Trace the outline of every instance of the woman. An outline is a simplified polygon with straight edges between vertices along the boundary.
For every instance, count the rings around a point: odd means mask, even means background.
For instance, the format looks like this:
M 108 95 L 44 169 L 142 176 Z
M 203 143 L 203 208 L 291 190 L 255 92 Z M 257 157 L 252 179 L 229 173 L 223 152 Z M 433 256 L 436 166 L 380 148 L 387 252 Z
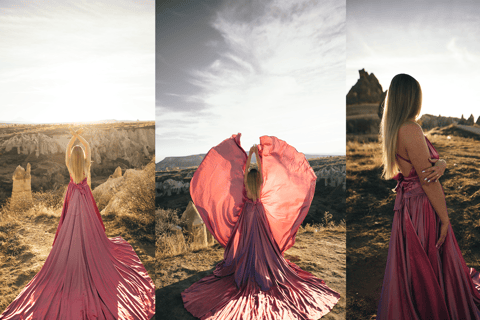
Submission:
M 131 246 L 119 236 L 111 239 L 106 237 L 102 220 L 88 183 L 90 174 L 91 152 L 88 142 L 80 135 L 82 129 L 74 133 L 71 129 L 72 137 L 68 144 L 66 152 L 66 164 L 71 178 L 66 194 L 60 220 L 51 251 L 42 268 L 26 286 L 13 302 L 6 309 L 0 319 L 124 319 L 150 319 L 154 313 L 154 284 Z M 84 147 L 76 146 L 72 147 L 77 137 Z
M 296 232 L 307 214 L 314 194 L 316 177 L 305 156 L 283 141 L 274 137 L 264 136 L 260 138 L 260 145 L 251 148 L 248 157 L 240 145 L 240 134 L 233 136 L 210 150 L 193 176 L 190 187 L 192 199 L 208 230 L 225 249 L 224 260 L 217 265 L 213 273 L 197 282 L 182 293 L 185 308 L 196 317 L 203 319 L 317 319 L 328 313 L 339 300 L 339 294 L 326 286 L 324 282 L 284 258 L 283 253 L 294 244 Z M 248 171 L 253 151 L 256 155 L 258 169 Z
M 386 268 L 381 297 L 378 308 L 377 319 L 480 319 L 480 313 L 476 305 L 480 303 L 480 294 L 476 288 L 480 283 L 479 274 L 466 266 L 450 225 L 443 189 L 438 180 L 445 170 L 446 165 L 445 161 L 437 161 L 439 155 L 433 146 L 424 135 L 421 128 L 415 121 L 421 110 L 422 95 L 419 83 L 411 75 L 399 74 L 393 78 L 388 91 L 381 127 L 383 154 L 384 178 L 397 180 L 395 210 Z

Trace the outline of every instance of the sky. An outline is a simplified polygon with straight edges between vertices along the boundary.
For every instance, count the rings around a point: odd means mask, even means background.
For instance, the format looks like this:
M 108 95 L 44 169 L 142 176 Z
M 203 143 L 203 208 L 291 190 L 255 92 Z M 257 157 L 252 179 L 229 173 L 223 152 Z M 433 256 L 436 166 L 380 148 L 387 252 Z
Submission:
M 480 3 L 476 1 L 385 1 L 381 0 L 357 1 L 347 0 L 347 20 L 346 29 L 347 33 L 346 94 L 359 78 L 358 71 L 363 68 L 370 73 L 374 73 L 384 90 L 388 89 L 391 80 L 397 73 L 407 73 L 417 79 L 422 87 L 423 99 L 422 114 L 428 114 L 459 117 L 463 114 L 467 119 L 472 113 L 476 120 L 480 115 L 480 104 L 478 100 L 478 89 L 480 85 L 480 43 L 477 38 L 480 31 Z
M 155 120 L 155 11 L 154 0 L 108 0 L 96 1 L 74 0 L 27 0 L 23 1 L 1 0 L 0 8 L 0 122 L 18 121 L 36 123 L 81 122 L 108 120 Z
M 298 1 L 266 0 L 207 0 L 157 2 L 156 19 L 156 157 L 157 162 L 168 156 L 183 156 L 204 153 L 233 134 L 242 133 L 241 144 L 246 151 L 264 135 L 276 136 L 293 146 L 300 152 L 311 154 L 345 154 L 345 25 L 345 2 L 333 0 L 304 0 Z

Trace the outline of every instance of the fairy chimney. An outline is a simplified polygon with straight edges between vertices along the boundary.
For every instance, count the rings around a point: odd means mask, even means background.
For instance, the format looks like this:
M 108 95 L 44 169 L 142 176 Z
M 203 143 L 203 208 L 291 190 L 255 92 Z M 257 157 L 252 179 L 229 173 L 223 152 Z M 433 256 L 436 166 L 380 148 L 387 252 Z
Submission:
M 26 172 L 23 167 L 19 165 L 15 170 L 13 175 L 12 198 L 13 201 L 22 200 L 32 201 L 31 184 L 31 166 L 28 162 Z
M 213 243 L 213 236 L 208 232 L 204 223 L 195 206 L 191 200 L 186 209 L 182 215 L 181 219 L 185 221 L 187 231 L 191 234 L 193 238 L 193 242 L 203 246 L 207 246 Z
M 114 172 L 114 173 L 109 177 L 113 179 L 116 178 L 121 177 L 122 175 L 122 170 L 120 166 L 118 166 Z

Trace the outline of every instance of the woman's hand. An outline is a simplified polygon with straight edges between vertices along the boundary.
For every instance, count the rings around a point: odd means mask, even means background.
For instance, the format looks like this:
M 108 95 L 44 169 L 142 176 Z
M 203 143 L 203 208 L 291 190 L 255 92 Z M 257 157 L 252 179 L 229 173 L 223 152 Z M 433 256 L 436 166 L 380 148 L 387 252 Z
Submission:
M 76 133 L 78 135 L 82 134 L 84 130 L 84 128 L 81 128 L 77 130 Z
M 438 182 L 438 180 L 444 173 L 447 165 L 445 160 L 441 159 L 429 159 L 430 163 L 434 163 L 434 166 L 428 168 L 422 171 L 422 173 L 427 173 L 426 177 L 423 179 L 429 182 Z
M 76 132 L 71 128 L 73 127 L 70 127 L 69 130 L 72 135 L 72 136 L 76 136 Z
M 442 222 L 441 226 L 440 235 L 440 236 L 437 242 L 436 247 L 438 249 L 441 247 L 445 240 L 447 234 L 449 223 L 450 225 L 449 219 L 448 221 Z
M 249 153 L 250 155 L 254 153 L 254 151 L 255 153 L 257 148 L 256 145 L 253 145 L 250 149 Z

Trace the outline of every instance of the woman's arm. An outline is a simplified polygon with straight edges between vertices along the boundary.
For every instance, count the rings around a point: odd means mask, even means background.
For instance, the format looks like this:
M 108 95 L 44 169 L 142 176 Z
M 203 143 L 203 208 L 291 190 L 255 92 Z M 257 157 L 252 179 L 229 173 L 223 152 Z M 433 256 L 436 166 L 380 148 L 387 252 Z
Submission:
M 442 245 L 447 233 L 449 223 L 449 219 L 443 189 L 439 183 L 429 183 L 424 179 L 429 175 L 423 171 L 432 166 L 429 160 L 430 156 L 429 150 L 421 127 L 415 123 L 408 123 L 399 128 L 399 136 L 401 139 L 402 145 L 404 146 L 412 164 L 416 171 L 420 179 L 421 185 L 442 223 L 440 236 L 437 244 L 437 248 Z
M 254 151 L 254 147 L 253 145 L 250 149 L 246 164 L 244 174 L 244 184 L 248 191 L 248 187 L 247 180 L 248 170 L 250 166 L 251 160 L 252 155 Z
M 65 158 L 67 168 L 70 174 L 71 171 L 70 164 L 70 159 L 73 145 L 76 139 L 76 138 L 75 134 L 71 128 L 69 128 L 71 134 L 72 132 L 72 136 L 70 140 L 67 145 L 66 149 Z
M 261 159 L 260 159 L 258 151 L 258 147 L 259 146 L 255 145 L 255 154 L 258 167 L 260 176 L 260 184 L 263 184 L 263 180 L 262 165 Z
M 434 164 L 433 166 L 426 169 L 421 172 L 426 173 L 427 173 L 427 176 L 423 179 L 425 180 L 426 179 L 428 183 L 433 182 L 437 182 L 439 178 L 443 175 L 447 166 L 446 161 L 443 159 L 429 159 L 430 162 Z
M 83 132 L 83 129 L 79 129 L 76 133 L 76 136 L 85 148 L 86 165 L 88 169 L 89 167 L 90 169 L 91 161 L 91 149 L 89 143 L 79 134 Z

